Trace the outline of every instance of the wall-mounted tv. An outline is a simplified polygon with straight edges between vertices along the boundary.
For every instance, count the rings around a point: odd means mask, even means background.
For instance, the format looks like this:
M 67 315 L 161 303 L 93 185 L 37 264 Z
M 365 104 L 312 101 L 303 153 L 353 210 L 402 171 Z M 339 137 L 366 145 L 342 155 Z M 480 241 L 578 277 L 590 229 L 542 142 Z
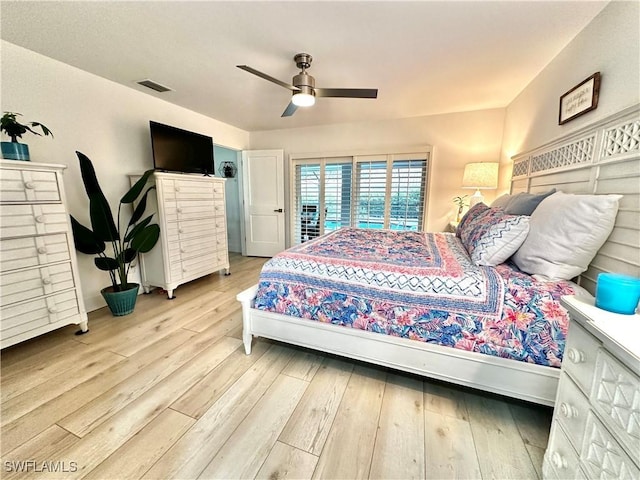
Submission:
M 214 174 L 214 155 L 213 142 L 211 137 L 156 122 L 150 120 L 150 127 L 154 166 L 155 170 L 190 173 Z

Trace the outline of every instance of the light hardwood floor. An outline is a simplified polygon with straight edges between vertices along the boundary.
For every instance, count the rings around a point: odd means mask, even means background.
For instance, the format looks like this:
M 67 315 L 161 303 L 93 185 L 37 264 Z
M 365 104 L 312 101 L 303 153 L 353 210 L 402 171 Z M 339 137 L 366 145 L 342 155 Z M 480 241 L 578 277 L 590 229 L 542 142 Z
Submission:
M 306 478 L 345 479 L 474 478 L 539 479 L 551 418 L 551 410 L 382 368 L 264 340 L 255 341 L 252 355 L 245 356 L 241 343 L 241 311 L 234 295 L 255 283 L 264 260 L 233 255 L 230 277 L 215 274 L 177 288 L 175 301 L 157 293 L 140 296 L 134 314 L 116 319 L 103 309 L 90 314 L 90 333 L 76 337 L 71 326 L 1 351 L 2 478 L 89 478 L 93 479 L 174 478 Z

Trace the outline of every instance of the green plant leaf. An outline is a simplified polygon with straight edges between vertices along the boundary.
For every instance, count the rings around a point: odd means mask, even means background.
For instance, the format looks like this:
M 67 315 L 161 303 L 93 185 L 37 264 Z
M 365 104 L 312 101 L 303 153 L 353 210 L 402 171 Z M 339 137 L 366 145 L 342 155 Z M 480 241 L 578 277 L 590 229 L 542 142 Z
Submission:
M 104 271 L 108 271 L 117 270 L 119 267 L 119 263 L 114 258 L 108 257 L 98 257 L 93 260 L 97 268 Z
M 117 259 L 116 259 L 119 264 L 126 264 L 131 262 L 136 259 L 138 253 L 136 249 L 132 248 L 127 248 L 118 255 Z
M 130 220 L 128 225 L 133 225 L 141 218 L 144 213 L 146 209 L 147 201 L 147 196 L 151 190 L 155 189 L 154 185 L 147 190 L 138 203 Z
M 75 248 L 82 253 L 87 254 L 97 254 L 103 252 L 106 248 L 105 243 L 96 236 L 93 231 L 81 224 L 72 216 L 70 216 Z
M 124 242 L 128 242 L 144 228 L 151 222 L 153 215 L 152 215 L 141 221 L 131 230 L 129 232 L 124 238 Z
M 80 152 L 76 152 L 79 160 L 82 177 L 86 192 L 89 198 L 90 204 L 90 213 L 91 223 L 93 231 L 97 237 L 104 241 L 113 241 L 119 239 L 118 229 L 116 227 L 110 207 L 99 185 L 93 165 L 90 159 Z
M 160 232 L 160 228 L 157 224 L 153 224 L 148 226 L 143 229 L 132 239 L 131 246 L 139 252 L 144 253 L 148 252 L 154 247 L 157 242 L 159 238 Z
M 148 178 L 154 173 L 154 170 L 147 170 L 143 175 L 131 188 L 122 198 L 119 202 L 126 204 L 133 203 L 141 193 L 146 183 Z
M 51 135 L 53 139 L 53 134 L 50 129 L 49 129 L 44 125 L 38 122 L 31 122 L 31 126 L 36 127 L 40 127 L 42 130 L 44 135 L 47 136 Z
M 92 229 L 97 236 L 104 241 L 117 241 L 119 238 L 119 234 L 116 226 L 113 217 L 110 207 L 105 198 L 100 192 L 89 196 L 89 207 Z

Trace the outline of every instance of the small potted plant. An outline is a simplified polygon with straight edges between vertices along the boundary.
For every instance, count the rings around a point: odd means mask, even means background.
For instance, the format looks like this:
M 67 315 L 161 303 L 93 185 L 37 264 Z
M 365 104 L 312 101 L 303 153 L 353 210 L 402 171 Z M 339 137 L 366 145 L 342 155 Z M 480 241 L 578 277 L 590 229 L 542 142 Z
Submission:
M 468 195 L 464 195 L 462 196 L 458 196 L 454 197 L 453 201 L 458 207 L 456 219 L 457 224 L 462 218 L 464 209 L 468 204 L 468 203 L 467 199 Z
M 45 126 L 38 122 L 29 122 L 22 124 L 15 118 L 22 115 L 19 113 L 9 112 L 5 112 L 0 121 L 0 130 L 11 138 L 11 142 L 1 142 L 1 149 L 3 158 L 7 159 L 29 161 L 29 152 L 27 144 L 18 143 L 18 139 L 24 134 L 29 132 L 39 136 L 42 135 L 32 128 L 41 128 L 43 136 L 49 136 L 53 137 L 53 133 Z
M 154 170 L 147 170 L 142 176 L 121 199 L 118 207 L 117 224 L 114 220 L 111 209 L 99 185 L 93 165 L 90 159 L 80 152 L 76 152 L 79 159 L 82 178 L 89 200 L 91 229 L 84 226 L 71 216 L 75 248 L 83 254 L 97 255 L 94 262 L 98 269 L 109 272 L 112 285 L 101 290 L 102 295 L 114 316 L 127 315 L 134 310 L 140 284 L 127 282 L 131 264 L 137 257 L 138 253 L 145 253 L 151 250 L 159 239 L 160 229 L 157 224 L 151 224 L 152 215 L 142 219 L 146 206 L 148 192 L 156 187 L 152 185 L 143 193 L 147 180 Z M 139 198 L 138 203 L 124 229 L 121 223 L 122 205 L 133 204 Z M 107 254 L 107 242 L 111 247 L 110 255 Z

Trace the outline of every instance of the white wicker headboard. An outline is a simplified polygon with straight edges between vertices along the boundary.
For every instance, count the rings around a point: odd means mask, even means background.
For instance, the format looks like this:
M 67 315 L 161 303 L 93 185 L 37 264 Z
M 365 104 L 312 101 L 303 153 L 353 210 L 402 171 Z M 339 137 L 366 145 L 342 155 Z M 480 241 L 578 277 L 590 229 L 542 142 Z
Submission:
M 598 272 L 617 272 L 640 277 L 640 105 L 636 105 L 571 134 L 531 151 L 513 156 L 511 193 L 526 192 L 539 193 L 554 187 L 567 193 L 623 194 L 613 232 L 591 263 L 588 270 L 580 276 L 580 284 L 593 294 Z

